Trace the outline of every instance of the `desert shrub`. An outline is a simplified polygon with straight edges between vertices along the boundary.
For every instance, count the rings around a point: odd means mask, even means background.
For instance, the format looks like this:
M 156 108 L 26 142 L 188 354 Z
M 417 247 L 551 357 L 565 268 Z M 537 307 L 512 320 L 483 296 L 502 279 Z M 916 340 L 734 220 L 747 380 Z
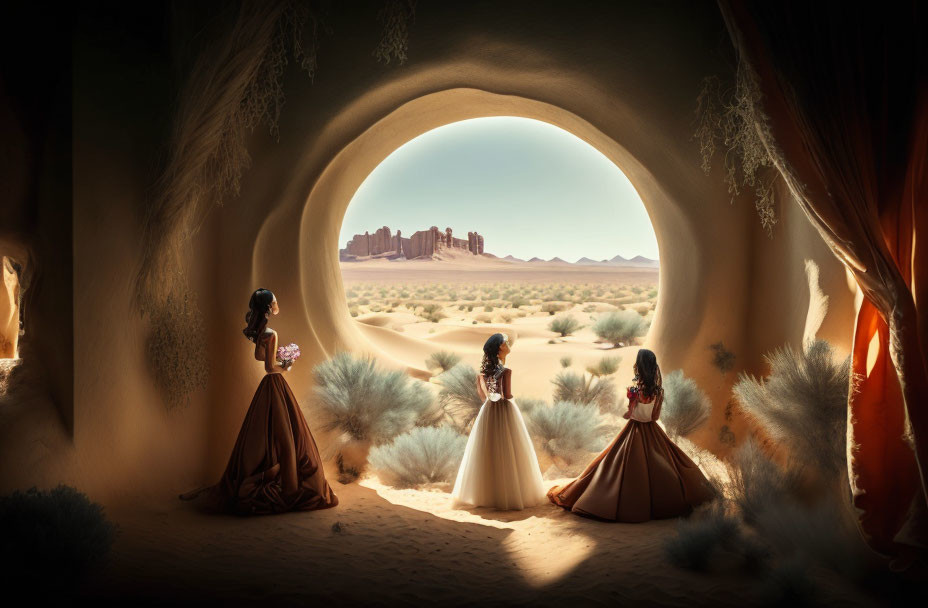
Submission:
M 520 306 L 524 306 L 529 304 L 528 300 L 521 296 L 515 296 L 511 298 L 510 297 L 509 302 L 513 308 L 519 308 Z M 495 297 L 492 299 L 496 299 Z
M 539 407 L 547 407 L 547 404 L 544 400 L 535 398 L 519 398 L 517 401 L 518 406 L 523 415 L 525 415 L 530 412 Z
M 491 322 L 491 318 L 489 315 L 485 314 L 480 314 L 475 317 L 475 322 L 487 323 Z
M 413 380 L 400 371 L 385 371 L 377 368 L 371 357 L 359 358 L 343 352 L 313 367 L 315 404 L 322 427 L 327 430 L 338 430 L 353 440 L 379 444 L 389 440 L 412 427 L 416 420 L 429 408 L 433 400 L 431 393 L 422 383 Z
M 675 370 L 663 376 L 664 398 L 661 413 L 661 419 L 668 432 L 672 437 L 688 435 L 707 420 L 711 412 L 711 404 L 708 398 L 693 380 L 684 376 L 682 370 Z
M 357 304 L 360 305 L 368 305 L 370 302 L 369 298 L 365 297 L 364 297 L 357 299 Z
M 541 310 L 542 312 L 546 312 L 553 316 L 557 312 L 563 310 L 563 305 L 549 302 L 542 305 Z
M 430 322 L 437 323 L 442 319 L 447 317 L 444 313 L 440 311 L 436 311 L 438 312 L 428 313 L 425 317 L 425 319 Z
M 561 401 L 596 405 L 603 411 L 609 411 L 613 409 L 616 400 L 615 385 L 611 378 L 588 376 L 565 370 L 557 374 L 551 382 L 556 386 L 552 397 L 556 401 Z
M 727 513 L 724 501 L 716 500 L 700 508 L 690 518 L 678 520 L 677 535 L 669 538 L 664 543 L 664 550 L 672 564 L 682 568 L 701 571 L 706 570 L 713 562 L 713 557 L 716 552 L 737 546 L 741 539 L 738 519 Z
M 483 309 L 485 313 L 486 312 L 489 313 L 489 312 L 493 312 L 494 308 L 493 306 L 489 305 L 485 305 Z
M 592 313 L 596 311 L 596 306 L 593 304 L 587 304 L 589 305 L 584 306 L 582 310 L 582 312 L 587 313 Z
M 658 290 L 656 289 L 652 289 L 654 290 L 649 291 L 647 295 L 650 299 L 656 298 L 658 294 Z
M 730 486 L 729 490 L 733 503 L 738 507 L 742 517 L 748 523 L 755 523 L 763 511 L 772 505 L 779 504 L 785 496 L 796 493 L 800 484 L 800 475 L 796 469 L 789 467 L 782 469 L 769 458 L 755 440 L 749 438 L 735 453 L 730 464 Z
M 650 307 L 647 305 L 641 305 L 636 308 L 636 312 L 640 315 L 642 316 L 646 316 L 650 311 Z
M 349 312 L 351 317 L 357 317 L 359 313 L 359 312 L 358 308 L 353 306 L 354 307 L 349 308 Z
M 549 339 L 547 342 L 547 344 L 557 344 L 557 341 L 553 339 Z
M 796 352 L 788 345 L 765 357 L 772 371 L 764 381 L 743 374 L 733 389 L 744 411 L 761 425 L 772 438 L 790 447 L 791 453 L 800 461 L 812 464 L 828 478 L 843 483 L 846 467 L 846 421 L 850 371 L 850 358 L 838 362 L 830 345 L 824 339 L 807 343 L 802 351 Z
M 641 316 L 633 311 L 623 311 L 610 313 L 598 318 L 592 328 L 594 333 L 600 338 L 616 346 L 628 343 L 633 339 L 646 333 L 647 327 Z
M 745 522 L 750 524 L 780 555 L 798 554 L 822 564 L 850 579 L 856 579 L 866 564 L 866 550 L 859 536 L 849 488 L 838 494 L 830 492 L 811 503 L 802 496 L 801 470 L 790 462 L 782 468 L 771 460 L 753 440 L 749 440 L 735 454 L 730 470 L 731 484 L 729 491 Z
M 4 565 L 0 580 L 18 587 L 28 583 L 32 589 L 45 591 L 69 588 L 81 577 L 102 563 L 110 550 L 116 534 L 116 528 L 104 515 L 103 506 L 90 501 L 86 495 L 69 486 L 60 485 L 55 488 L 41 491 L 34 488 L 0 497 L 0 564 Z
M 458 310 L 464 311 L 467 309 L 467 305 L 466 304 L 462 304 L 458 306 Z
M 427 369 L 434 370 L 439 369 L 445 372 L 449 370 L 459 363 L 461 359 L 460 356 L 455 353 L 446 351 L 438 351 L 430 355 L 425 361 Z
M 468 305 L 467 307 L 467 311 L 470 312 L 472 312 L 474 307 L 473 305 Z
M 570 335 L 583 327 L 572 315 L 562 315 L 552 320 L 548 325 L 548 329 L 559 334 L 563 337 Z
M 713 365 L 717 367 L 723 374 L 728 372 L 733 368 L 736 357 L 734 353 L 726 349 L 722 341 L 709 345 L 709 349 L 713 351 Z
M 620 357 L 604 357 L 594 366 L 587 367 L 587 372 L 594 376 L 607 376 L 615 373 L 618 369 L 621 359 Z
M 439 406 L 444 414 L 449 417 L 452 424 L 462 431 L 468 429 L 479 412 L 483 402 L 478 393 L 477 386 L 477 373 L 475 369 L 467 365 L 459 364 L 437 377 L 441 388 L 438 398 Z
M 572 357 L 568 356 L 563 356 L 559 361 L 562 368 L 569 368 L 572 364 Z
M 558 401 L 549 407 L 535 407 L 525 414 L 528 429 L 540 448 L 552 458 L 558 466 L 562 468 L 585 464 L 589 459 L 590 453 L 599 451 L 603 448 L 614 431 L 614 427 L 604 424 L 596 405 Z
M 467 441 L 466 437 L 454 429 L 446 427 L 418 427 L 395 438 L 392 443 L 376 447 L 371 450 L 369 457 L 370 464 L 384 482 L 395 487 L 406 488 L 416 487 L 426 483 L 453 482 L 462 458 Z

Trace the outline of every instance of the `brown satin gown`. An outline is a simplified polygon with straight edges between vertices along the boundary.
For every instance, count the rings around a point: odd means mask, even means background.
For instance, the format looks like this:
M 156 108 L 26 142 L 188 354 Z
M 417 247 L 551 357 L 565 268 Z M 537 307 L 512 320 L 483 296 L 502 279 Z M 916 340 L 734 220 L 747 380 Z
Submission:
M 687 515 L 696 506 L 712 498 L 714 493 L 706 478 L 695 463 L 672 442 L 656 421 L 659 417 L 663 394 L 659 393 L 656 399 L 650 421 L 643 422 L 631 419 L 618 435 L 588 466 L 581 475 L 567 485 L 552 487 L 547 496 L 555 504 L 575 513 L 604 520 L 632 523 Z
M 267 373 L 260 383 L 250 405 L 224 474 L 217 487 L 224 509 L 243 515 L 257 515 L 299 510 L 313 510 L 335 507 L 339 500 L 326 481 L 319 452 L 296 399 L 282 373 Z

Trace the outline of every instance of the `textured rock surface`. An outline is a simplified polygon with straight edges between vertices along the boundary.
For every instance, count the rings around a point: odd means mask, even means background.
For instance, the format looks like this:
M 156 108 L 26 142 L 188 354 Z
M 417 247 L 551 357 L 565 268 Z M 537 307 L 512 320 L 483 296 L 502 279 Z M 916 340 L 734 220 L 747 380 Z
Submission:
M 409 238 L 403 238 L 399 229 L 393 237 L 390 227 L 384 226 L 373 233 L 355 234 L 339 252 L 340 260 L 351 260 L 361 257 L 373 256 L 414 258 L 431 257 L 446 248 L 466 250 L 476 255 L 483 253 L 483 237 L 476 232 L 468 232 L 467 240 L 454 238 L 452 228 L 448 227 L 442 232 L 435 225 L 424 231 L 417 231 Z

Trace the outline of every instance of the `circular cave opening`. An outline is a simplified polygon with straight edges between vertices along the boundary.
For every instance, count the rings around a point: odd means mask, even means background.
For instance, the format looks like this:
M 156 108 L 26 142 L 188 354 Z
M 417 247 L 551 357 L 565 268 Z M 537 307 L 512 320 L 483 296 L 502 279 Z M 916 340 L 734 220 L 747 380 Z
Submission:
M 398 147 L 368 174 L 351 199 L 341 224 L 338 255 L 346 307 L 358 329 L 381 355 L 436 382 L 458 362 L 475 369 L 479 365 L 484 341 L 495 332 L 507 333 L 515 342 L 508 364 L 514 369 L 514 388 L 524 399 L 555 400 L 564 377 L 582 378 L 587 384 L 610 380 L 615 393 L 630 380 L 635 351 L 645 342 L 656 309 L 659 283 L 658 243 L 649 215 L 636 189 L 618 166 L 595 147 L 562 128 L 540 120 L 511 116 L 494 116 L 457 121 L 429 130 Z

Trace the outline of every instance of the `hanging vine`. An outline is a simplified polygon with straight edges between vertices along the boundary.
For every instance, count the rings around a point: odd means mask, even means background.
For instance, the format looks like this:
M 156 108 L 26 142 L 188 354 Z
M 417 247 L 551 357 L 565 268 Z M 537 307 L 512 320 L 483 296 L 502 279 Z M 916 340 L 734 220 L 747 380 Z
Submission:
M 312 78 L 315 73 L 320 30 L 325 29 L 313 4 L 291 0 L 256 2 L 242 1 L 233 27 L 200 54 L 183 89 L 171 137 L 168 164 L 158 183 L 155 197 L 145 218 L 141 262 L 135 286 L 135 299 L 141 313 L 149 318 L 152 328 L 146 349 L 156 379 L 173 408 L 186 402 L 194 391 L 205 386 L 208 378 L 205 331 L 195 297 L 189 288 L 184 270 L 189 244 L 211 208 L 240 193 L 241 175 L 251 162 L 246 145 L 246 135 L 264 123 L 273 137 L 279 138 L 279 115 L 284 102 L 283 83 L 284 70 L 291 57 Z M 309 28 L 310 39 L 303 38 Z
M 386 0 L 378 15 L 378 19 L 383 25 L 382 36 L 378 45 L 372 53 L 377 60 L 388 64 L 395 59 L 401 66 L 407 60 L 409 24 L 415 17 L 416 0 Z
M 724 89 L 718 77 L 712 76 L 704 78 L 697 101 L 695 138 L 699 141 L 702 170 L 707 174 L 711 171 L 711 163 L 720 142 L 722 148 L 725 178 L 732 201 L 745 190 L 753 189 L 755 207 L 763 228 L 772 239 L 777 219 L 774 187 L 779 175 L 768 147 L 773 141 L 766 116 L 761 109 L 761 94 L 754 75 L 749 66 L 739 62 L 733 89 Z
M 332 33 L 325 18 L 326 0 L 241 0 L 233 24 L 220 36 L 204 48 L 192 66 L 180 97 L 171 137 L 167 165 L 156 187 L 156 194 L 144 220 L 141 261 L 135 284 L 134 296 L 137 307 L 152 323 L 147 350 L 154 375 L 173 407 L 185 403 L 193 392 L 206 385 L 208 375 L 205 332 L 194 293 L 189 289 L 185 271 L 190 242 L 213 207 L 240 193 L 242 175 L 252 162 L 246 146 L 247 135 L 263 124 L 274 139 L 279 140 L 279 119 L 285 100 L 283 81 L 285 70 L 291 59 L 313 79 L 317 69 L 317 56 L 322 35 Z M 374 53 L 378 61 L 403 63 L 407 60 L 409 22 L 414 16 L 416 0 L 387 0 L 377 15 L 383 25 L 383 35 Z

